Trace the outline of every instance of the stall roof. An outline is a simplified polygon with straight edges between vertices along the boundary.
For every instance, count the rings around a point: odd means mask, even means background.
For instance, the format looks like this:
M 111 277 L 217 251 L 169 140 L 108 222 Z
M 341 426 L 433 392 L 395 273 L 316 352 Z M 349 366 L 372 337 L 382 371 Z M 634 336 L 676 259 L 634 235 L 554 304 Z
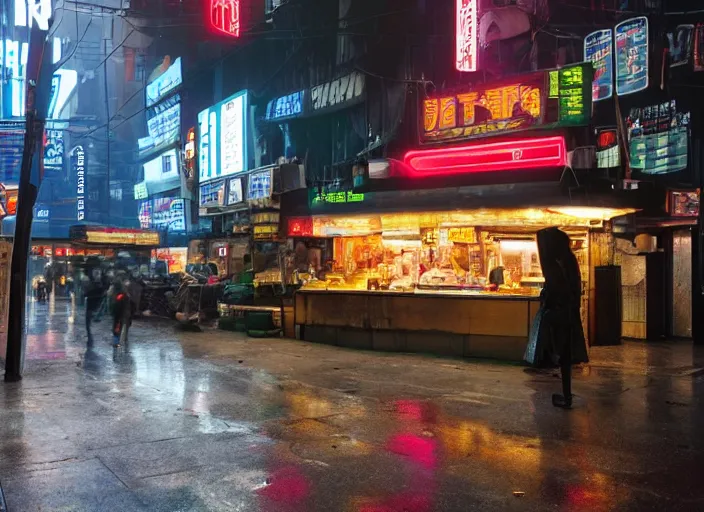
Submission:
M 556 206 L 541 208 L 519 208 L 475 209 L 413 213 L 390 213 L 359 215 L 318 215 L 312 217 L 309 236 L 320 237 L 353 236 L 362 236 L 375 233 L 412 232 L 420 233 L 420 229 L 434 227 L 442 228 L 468 226 L 479 226 L 509 228 L 534 230 L 551 226 L 566 228 L 600 228 L 606 220 L 636 212 L 631 208 L 573 207 Z
M 150 247 L 157 248 L 160 244 L 160 237 L 157 231 L 148 230 L 117 228 L 85 225 L 79 225 L 70 227 L 70 238 L 73 243 L 82 244 L 93 246 L 124 247 L 124 246 L 149 248 Z
M 356 193 L 348 192 L 334 193 L 335 201 L 312 201 L 301 192 L 284 195 L 282 209 L 287 216 L 317 214 L 408 212 L 440 211 L 451 209 L 473 209 L 484 208 L 501 209 L 571 207 L 631 208 L 638 209 L 640 196 L 636 193 L 628 194 L 610 190 L 604 193 L 592 191 L 588 194 L 568 194 L 559 182 L 528 182 L 523 183 L 492 185 L 462 186 L 451 188 L 446 188 L 380 191 Z M 343 195 L 346 199 L 351 193 L 354 200 L 338 200 L 337 196 Z M 322 190 L 329 194 L 332 190 Z

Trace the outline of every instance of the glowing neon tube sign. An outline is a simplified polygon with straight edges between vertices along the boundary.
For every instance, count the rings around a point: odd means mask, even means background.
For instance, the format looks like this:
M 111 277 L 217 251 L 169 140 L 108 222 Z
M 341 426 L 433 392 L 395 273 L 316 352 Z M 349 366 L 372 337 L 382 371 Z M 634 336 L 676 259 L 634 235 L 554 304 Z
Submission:
M 409 151 L 403 158 L 406 165 L 405 174 L 412 178 L 422 178 L 497 171 L 526 170 L 542 168 L 561 167 L 566 166 L 566 150 L 564 138 L 561 136 L 534 138 L 511 141 L 468 145 L 435 149 Z
M 241 27 L 241 19 L 240 0 L 210 0 L 207 4 L 209 8 L 207 18 L 210 28 L 215 32 L 232 37 L 236 38 L 240 37 Z
M 456 69 L 465 72 L 473 72 L 477 70 L 478 30 L 478 0 L 456 0 Z

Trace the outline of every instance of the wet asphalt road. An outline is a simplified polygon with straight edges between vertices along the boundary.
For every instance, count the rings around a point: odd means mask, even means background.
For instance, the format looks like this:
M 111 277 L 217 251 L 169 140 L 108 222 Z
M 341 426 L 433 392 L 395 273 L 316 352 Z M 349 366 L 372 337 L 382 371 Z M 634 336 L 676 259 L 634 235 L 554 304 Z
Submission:
M 622 347 L 594 349 L 592 365 L 577 373 L 575 410 L 555 410 L 550 404 L 550 394 L 560 388 L 554 374 L 530 372 L 519 366 L 408 355 L 361 352 L 286 340 L 257 340 L 226 332 L 182 333 L 170 324 L 152 320 L 135 322 L 130 349 L 114 351 L 108 345 L 108 322 L 100 324 L 97 351 L 85 355 L 81 320 L 72 321 L 71 303 L 59 302 L 51 306 L 34 306 L 29 331 L 26 377 L 20 384 L 0 384 L 0 479 L 11 512 L 48 511 L 343 511 L 358 512 L 513 511 L 704 510 L 704 392 L 703 353 L 686 344 L 658 345 L 628 344 Z

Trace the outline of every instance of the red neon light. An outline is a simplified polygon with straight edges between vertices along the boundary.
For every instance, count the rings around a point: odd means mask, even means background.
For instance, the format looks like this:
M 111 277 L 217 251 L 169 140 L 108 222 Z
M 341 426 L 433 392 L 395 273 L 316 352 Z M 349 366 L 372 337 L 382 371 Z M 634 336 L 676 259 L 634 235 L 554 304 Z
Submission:
M 240 11 L 240 0 L 209 0 L 208 19 L 210 26 L 214 31 L 233 37 L 240 37 L 241 22 Z
M 559 167 L 566 165 L 566 150 L 564 138 L 559 136 L 492 143 L 468 145 L 448 148 L 409 151 L 404 157 L 404 161 L 407 166 L 406 173 L 411 177 L 425 177 L 496 171 L 521 170 L 538 168 Z
M 312 218 L 306 217 L 296 217 L 288 219 L 288 233 L 287 233 L 289 237 L 313 237 L 313 223 Z
M 465 72 L 472 72 L 477 70 L 478 27 L 477 0 L 456 0 L 456 69 Z
M 603 150 L 617 145 L 617 133 L 615 129 L 600 131 L 597 138 L 597 149 Z

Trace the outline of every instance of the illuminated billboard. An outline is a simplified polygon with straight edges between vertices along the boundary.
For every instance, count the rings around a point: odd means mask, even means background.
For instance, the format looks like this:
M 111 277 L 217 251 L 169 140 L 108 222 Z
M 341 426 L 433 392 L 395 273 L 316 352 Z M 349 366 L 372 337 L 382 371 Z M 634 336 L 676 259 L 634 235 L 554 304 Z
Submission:
M 584 41 L 584 60 L 593 64 L 594 68 L 594 72 L 592 84 L 592 101 L 598 101 L 612 97 L 613 93 L 613 40 L 612 31 L 610 30 L 598 30 L 587 35 Z
M 477 70 L 478 30 L 478 0 L 456 0 L 456 69 L 465 72 L 472 72 Z
M 151 214 L 151 218 L 152 228 L 160 231 L 177 232 L 186 232 L 185 199 L 169 197 L 167 198 L 155 198 L 153 201 L 153 206 Z
M 422 108 L 421 143 L 428 143 L 465 140 L 504 134 L 534 128 L 552 128 L 564 126 L 587 126 L 591 118 L 591 87 L 593 71 L 590 64 L 584 63 L 563 68 L 559 70 L 543 71 L 497 83 L 483 84 L 456 92 L 423 100 Z
M 241 173 L 248 169 L 248 149 L 247 124 L 248 96 L 247 91 L 242 91 L 199 113 L 198 118 L 199 175 L 200 183 Z
M 50 8 L 41 9 L 43 2 L 30 9 L 29 16 L 21 19 L 24 24 L 20 25 L 17 17 L 14 30 L 10 30 L 7 38 L 0 38 L 0 118 L 16 118 L 25 116 L 27 60 L 29 53 L 29 29 L 24 27 L 34 24 L 42 26 L 49 21 L 45 13 L 50 13 Z M 58 119 L 61 115 L 76 87 L 78 82 L 78 74 L 76 70 L 62 68 L 56 71 L 52 77 L 51 88 L 47 115 L 47 119 Z M 51 53 L 52 63 L 58 63 L 62 57 L 62 38 L 54 37 L 51 44 L 46 47 Z M 11 33 L 12 39 L 8 38 Z
M 177 94 L 146 110 L 147 126 L 149 136 L 139 140 L 139 149 L 142 156 L 152 152 L 174 144 L 180 139 L 181 119 L 181 110 L 180 95 Z
M 639 17 L 620 22 L 615 28 L 616 50 L 615 66 L 616 82 L 616 91 L 618 95 L 628 95 L 646 89 L 648 85 L 648 21 L 646 17 Z
M 162 72 L 155 77 L 152 81 L 147 84 L 146 89 L 146 106 L 149 107 L 157 103 L 173 91 L 182 84 L 182 75 L 181 58 L 179 57 Z M 166 64 L 170 63 L 170 59 L 167 57 L 164 62 Z
M 650 175 L 668 174 L 684 170 L 688 167 L 688 153 L 689 131 L 691 117 L 689 112 L 678 112 L 675 100 L 640 108 L 633 108 L 626 120 L 631 170 Z
M 199 203 L 200 207 L 220 207 L 225 206 L 226 197 L 226 183 L 224 179 L 219 181 L 214 181 L 200 185 L 199 198 Z
M 268 102 L 265 117 L 266 120 L 281 120 L 298 117 L 303 114 L 304 109 L 305 91 L 301 90 L 275 99 Z

